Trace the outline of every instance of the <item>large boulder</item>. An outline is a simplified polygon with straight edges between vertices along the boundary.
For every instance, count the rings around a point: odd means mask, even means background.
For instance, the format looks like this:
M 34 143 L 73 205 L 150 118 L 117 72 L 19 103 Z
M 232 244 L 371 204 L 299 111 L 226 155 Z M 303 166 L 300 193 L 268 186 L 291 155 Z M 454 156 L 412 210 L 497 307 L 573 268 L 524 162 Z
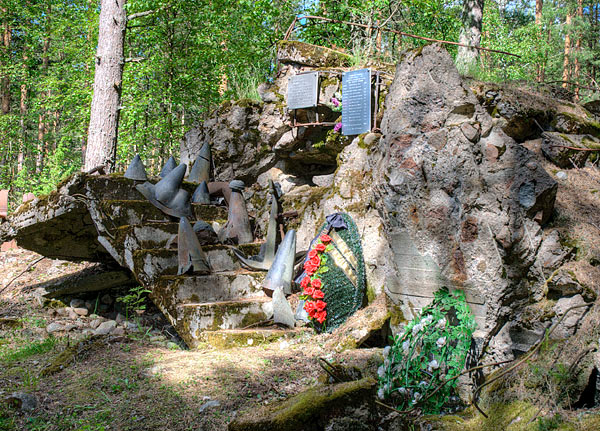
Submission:
M 383 217 L 386 235 L 393 251 L 392 259 L 398 271 L 398 283 L 386 285 L 388 293 L 397 301 L 411 301 L 419 297 L 428 297 L 443 285 L 465 290 L 487 340 L 499 329 L 499 324 L 518 307 L 519 300 L 542 294 L 543 274 L 533 266 L 541 239 L 541 227 L 551 216 L 558 185 L 544 170 L 529 151 L 509 137 L 497 126 L 493 126 L 492 118 L 462 81 L 448 53 L 439 46 L 431 45 L 418 52 L 409 53 L 399 65 L 388 97 L 382 127 L 384 137 L 377 163 L 375 189 L 377 207 Z
M 570 134 L 589 134 L 600 138 L 600 124 L 588 110 L 570 101 L 560 100 L 550 96 L 525 88 L 489 83 L 472 83 L 471 88 L 484 108 L 488 111 L 505 133 L 519 142 L 538 137 L 545 131 L 553 131 Z
M 386 99 L 381 134 L 370 133 L 356 137 L 338 156 L 338 166 L 332 178 L 321 186 L 304 185 L 294 188 L 283 198 L 284 211 L 295 210 L 303 217 L 291 225 L 298 229 L 298 249 L 305 249 L 317 228 L 329 213 L 342 211 L 352 215 L 362 236 L 369 298 L 384 292 L 392 299 L 397 317 L 390 322 L 393 330 L 397 330 L 432 300 L 434 292 L 444 286 L 463 290 L 480 329 L 475 334 L 481 348 L 485 347 L 506 321 L 534 298 L 540 299 L 545 294 L 543 268 L 536 263 L 538 250 L 543 238 L 542 229 L 552 215 L 557 185 L 536 160 L 535 156 L 504 133 L 461 79 L 448 53 L 436 44 L 404 55 Z

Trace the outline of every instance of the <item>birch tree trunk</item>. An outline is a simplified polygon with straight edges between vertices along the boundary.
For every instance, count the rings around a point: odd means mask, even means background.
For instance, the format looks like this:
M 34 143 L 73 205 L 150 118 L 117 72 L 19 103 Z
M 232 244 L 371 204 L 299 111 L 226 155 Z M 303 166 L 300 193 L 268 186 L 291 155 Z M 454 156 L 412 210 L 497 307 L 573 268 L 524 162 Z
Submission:
M 484 4 L 484 0 L 464 0 L 462 15 L 462 26 L 459 38 L 459 43 L 469 45 L 469 47 L 459 46 L 456 61 L 457 68 L 464 73 L 468 72 L 475 67 L 479 54 L 478 49 L 472 48 L 480 46 Z
M 114 172 L 116 164 L 116 154 L 122 79 L 124 60 L 124 42 L 127 20 L 125 7 L 126 0 L 102 0 L 99 22 L 99 33 L 95 67 L 95 75 L 88 133 L 84 170 L 87 171 L 102 165 L 107 173 Z

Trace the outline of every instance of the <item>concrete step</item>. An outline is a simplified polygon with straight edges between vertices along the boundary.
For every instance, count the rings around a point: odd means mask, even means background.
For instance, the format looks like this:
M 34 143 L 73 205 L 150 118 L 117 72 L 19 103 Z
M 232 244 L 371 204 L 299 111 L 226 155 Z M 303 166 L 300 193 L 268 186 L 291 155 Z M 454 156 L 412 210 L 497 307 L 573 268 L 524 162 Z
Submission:
M 251 325 L 266 321 L 272 317 L 272 303 L 270 298 L 263 296 L 235 300 L 203 303 L 192 302 L 179 304 L 173 312 L 158 305 L 182 338 L 190 348 L 196 348 L 202 341 L 202 334 L 207 331 L 212 331 L 245 328 Z
M 140 282 L 149 285 L 153 283 L 161 276 L 166 275 L 177 275 L 177 249 L 155 249 L 138 249 L 134 251 L 132 256 L 133 266 L 132 270 Z M 203 246 L 203 250 L 207 253 L 213 272 L 217 273 L 221 272 L 234 271 L 242 269 L 238 260 L 235 256 L 230 245 L 207 245 Z M 243 252 L 248 255 L 254 255 L 258 254 L 261 243 L 251 243 L 249 244 L 243 244 L 238 247 Z
M 107 220 L 106 224 L 110 228 L 116 229 L 121 226 L 130 225 L 144 225 L 152 221 L 166 221 L 173 222 L 177 219 L 165 214 L 145 199 L 131 200 L 116 199 L 114 200 L 105 200 L 101 201 L 100 206 L 103 213 Z M 192 204 L 192 220 L 202 220 L 208 223 L 214 221 L 218 221 L 222 223 L 227 220 L 228 212 L 227 207 L 213 205 L 201 204 Z
M 285 339 L 289 339 L 308 331 L 306 328 L 288 329 L 273 327 L 266 328 L 262 327 L 257 328 L 239 329 L 230 329 L 211 331 L 206 331 L 201 333 L 200 340 L 218 349 L 227 349 L 237 347 L 252 347 L 274 342 Z
M 146 249 L 165 248 L 172 239 L 178 234 L 179 222 L 162 222 L 156 221 L 154 222 L 147 222 L 142 225 L 124 225 L 117 228 L 114 234 L 116 242 L 127 243 L 129 248 L 138 249 Z M 210 245 L 218 241 L 215 235 Z M 200 240 L 202 245 L 206 245 L 210 244 Z M 195 220 L 189 220 L 192 225 L 195 223 Z M 223 225 L 225 220 L 218 221 Z
M 249 298 L 264 297 L 261 284 L 266 274 L 262 272 L 252 272 L 244 270 L 203 275 L 170 275 L 159 277 L 152 286 L 152 297 L 160 297 L 158 305 L 173 312 L 176 306 L 188 303 L 199 303 L 218 302 Z

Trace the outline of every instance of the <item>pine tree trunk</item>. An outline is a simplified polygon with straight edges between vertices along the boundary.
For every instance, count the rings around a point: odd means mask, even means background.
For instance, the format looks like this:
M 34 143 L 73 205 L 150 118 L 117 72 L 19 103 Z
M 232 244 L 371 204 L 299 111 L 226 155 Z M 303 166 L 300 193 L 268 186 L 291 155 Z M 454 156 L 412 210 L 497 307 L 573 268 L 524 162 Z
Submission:
M 536 0 L 535 19 L 535 23 L 538 30 L 538 35 L 540 42 L 542 39 L 542 20 L 543 0 Z M 538 82 L 543 82 L 544 80 L 545 71 L 544 64 L 540 62 L 536 67 L 537 71 L 536 76 Z
M 462 26 L 459 39 L 459 43 L 467 45 L 470 47 L 459 46 L 456 61 L 457 66 L 460 71 L 464 73 L 469 72 L 476 65 L 479 54 L 478 50 L 473 47 L 480 47 L 484 4 L 484 0 L 464 0 L 462 15 Z
M 116 164 L 116 152 L 123 68 L 124 62 L 123 56 L 124 50 L 124 42 L 127 19 L 125 9 L 126 0 L 102 0 L 99 24 L 99 34 L 96 59 L 94 84 L 84 170 L 88 171 L 103 164 L 106 172 L 114 172 Z
M 578 82 L 580 71 L 580 66 L 579 53 L 580 55 L 582 36 L 581 31 L 578 31 L 575 46 L 574 68 L 573 71 L 573 81 Z M 583 0 L 578 0 L 577 10 L 576 14 L 579 19 L 580 26 L 583 19 Z M 575 91 L 575 102 L 579 101 L 579 86 L 576 86 Z
M 570 57 L 569 59 L 571 48 L 570 32 L 570 28 L 572 21 L 572 14 L 573 13 L 569 12 L 566 17 L 566 25 L 567 29 L 565 37 L 564 51 L 563 70 L 562 78 L 563 82 L 562 87 L 564 88 L 568 88 L 568 82 L 570 78 Z

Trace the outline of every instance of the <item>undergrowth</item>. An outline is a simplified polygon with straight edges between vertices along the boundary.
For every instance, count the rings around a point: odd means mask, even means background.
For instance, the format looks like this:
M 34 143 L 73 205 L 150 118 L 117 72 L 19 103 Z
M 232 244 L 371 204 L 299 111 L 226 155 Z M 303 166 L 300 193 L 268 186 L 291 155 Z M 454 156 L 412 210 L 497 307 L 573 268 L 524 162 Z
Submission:
M 384 349 L 384 363 L 378 371 L 379 379 L 379 388 L 378 397 L 387 400 L 400 410 L 409 409 L 419 405 L 425 413 L 439 413 L 451 398 L 456 384 L 454 377 L 458 376 L 464 367 L 467 354 L 471 346 L 472 334 L 476 326 L 473 317 L 462 292 L 458 291 L 450 292 L 444 288 L 435 293 L 434 301 L 422 310 L 421 315 L 412 320 L 407 326 L 403 334 L 395 337 L 392 345 Z

